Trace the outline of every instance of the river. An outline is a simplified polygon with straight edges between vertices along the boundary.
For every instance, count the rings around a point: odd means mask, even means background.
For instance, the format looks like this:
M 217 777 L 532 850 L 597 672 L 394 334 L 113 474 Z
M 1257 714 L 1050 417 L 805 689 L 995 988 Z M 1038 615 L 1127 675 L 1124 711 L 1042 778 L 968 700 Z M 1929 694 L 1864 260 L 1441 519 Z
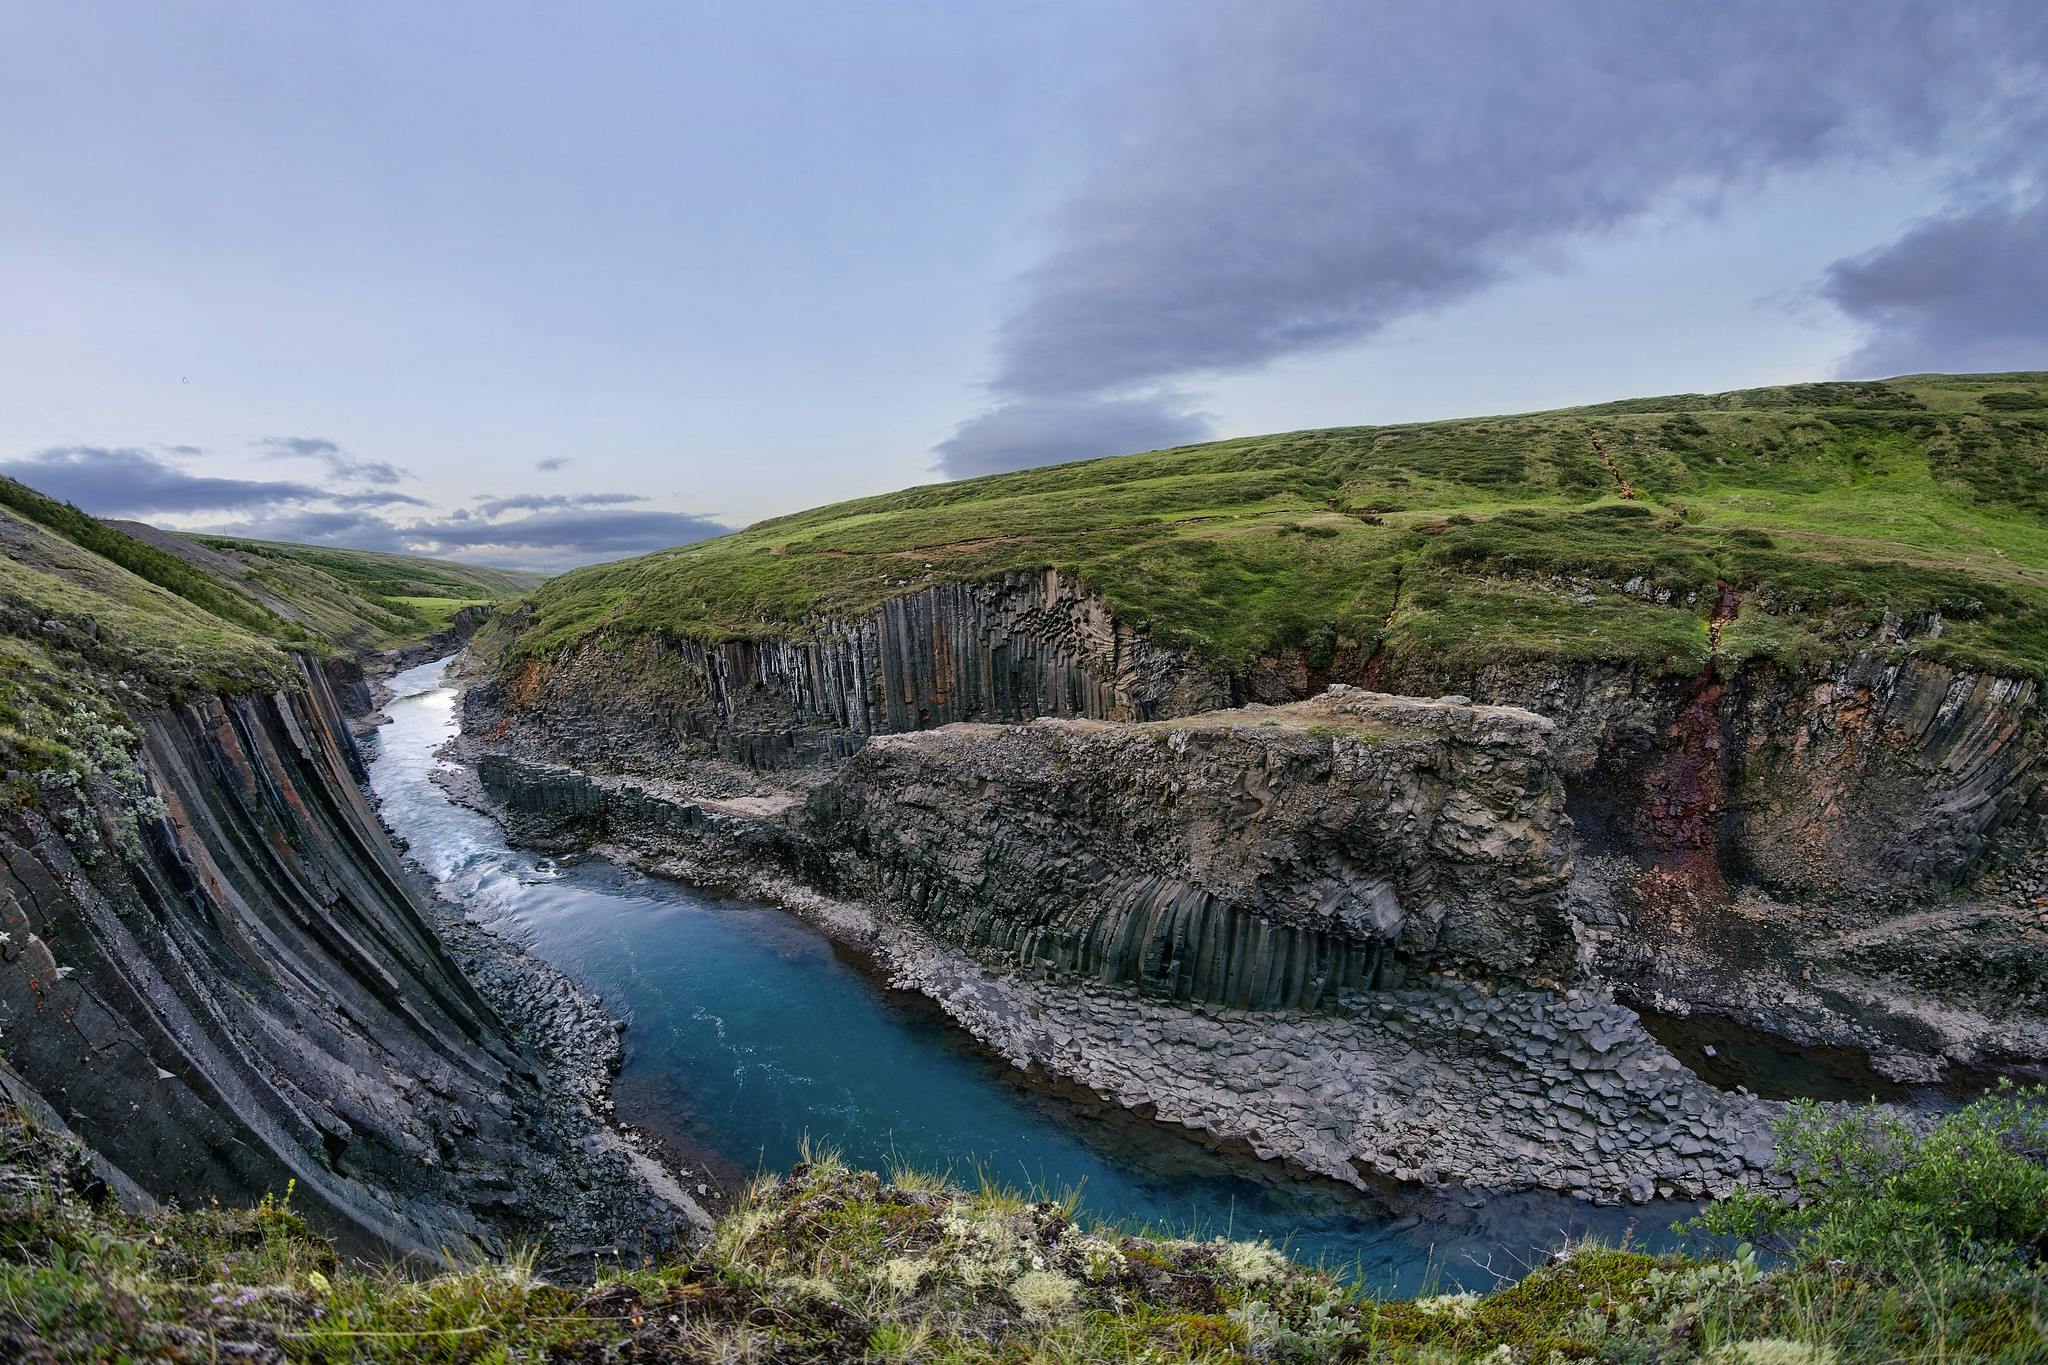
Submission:
M 717 1158 L 728 1174 L 788 1168 L 807 1137 L 868 1168 L 912 1167 L 1035 1190 L 1079 1190 L 1085 1216 L 1188 1235 L 1261 1236 L 1384 1293 L 1491 1287 L 1537 1263 L 1550 1248 L 1587 1233 L 1659 1247 L 1673 1244 L 1669 1223 L 1693 1209 L 1683 1203 L 1613 1210 L 1546 1193 L 1479 1195 L 1395 1188 L 1376 1198 L 1231 1151 L 1214 1151 L 1179 1131 L 1078 1097 L 1055 1094 L 980 1048 L 921 997 L 891 989 L 803 921 L 775 907 L 739 902 L 592 859 L 565 865 L 509 847 L 494 821 L 449 799 L 430 778 L 459 722 L 442 660 L 397 675 L 387 723 L 370 742 L 371 776 L 386 821 L 462 913 L 563 969 L 628 1024 L 624 1064 L 612 1091 L 622 1120 Z

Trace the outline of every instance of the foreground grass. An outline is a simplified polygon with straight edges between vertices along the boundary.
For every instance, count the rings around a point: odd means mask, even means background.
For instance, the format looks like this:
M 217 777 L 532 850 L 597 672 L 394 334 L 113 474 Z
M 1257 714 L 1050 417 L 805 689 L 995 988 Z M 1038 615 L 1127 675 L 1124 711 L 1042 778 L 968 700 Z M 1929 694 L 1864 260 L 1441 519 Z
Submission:
M 1319 669 L 1381 651 L 1392 668 L 1409 659 L 1452 670 L 1513 658 L 1599 660 L 1691 674 L 1709 659 L 1708 619 L 1723 581 L 1740 593 L 1743 614 L 1720 642 L 1723 660 L 1760 656 L 1793 664 L 1881 644 L 1887 611 L 1927 656 L 2016 676 L 2042 676 L 2048 657 L 2048 374 L 1941 376 L 1666 397 L 1549 413 L 1392 427 L 1305 431 L 1106 459 L 906 490 L 765 521 L 728 537 L 570 573 L 542 587 L 510 650 L 539 657 L 592 638 L 636 633 L 718 640 L 803 631 L 821 617 L 850 617 L 926 585 L 1053 568 L 1074 575 L 1127 621 L 1228 671 L 1296 649 Z
M 1587 1244 L 1563 1248 L 1523 1280 L 1490 1292 L 1383 1301 L 1256 1242 L 1166 1240 L 1087 1228 L 1063 1205 L 906 1174 L 887 1180 L 822 1157 L 754 1185 L 693 1262 L 598 1273 L 590 1284 L 549 1284 L 533 1275 L 534 1256 L 455 1259 L 438 1275 L 344 1266 L 282 1199 L 248 1209 L 127 1215 L 102 1198 L 76 1147 L 11 1114 L 0 1115 L 0 1358 L 42 1361 L 276 1359 L 319 1361 L 814 1361 L 1055 1362 L 1364 1361 L 1694 1361 L 1775 1365 L 1876 1361 L 2048 1360 L 2048 1093 L 2005 1092 L 1926 1133 L 1805 1107 L 1788 1123 L 1786 1148 L 1803 1197 L 1798 1203 L 1739 1199 L 1709 1212 L 1711 1227 L 1778 1238 L 1778 1258 L 1766 1266 L 1746 1243 L 1729 1259 L 1662 1257 Z

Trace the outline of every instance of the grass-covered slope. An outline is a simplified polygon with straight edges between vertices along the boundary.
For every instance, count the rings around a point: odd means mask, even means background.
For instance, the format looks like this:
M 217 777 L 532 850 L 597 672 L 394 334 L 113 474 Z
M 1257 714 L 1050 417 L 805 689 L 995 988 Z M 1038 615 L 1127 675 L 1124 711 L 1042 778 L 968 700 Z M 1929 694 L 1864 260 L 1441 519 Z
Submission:
M 1724 581 L 1742 608 L 1720 639 L 1722 656 L 1820 657 L 1874 633 L 1890 610 L 1921 652 L 2004 673 L 2039 676 L 2048 668 L 2048 373 L 1918 377 L 1647 399 L 1523 416 L 1299 432 L 1092 461 L 913 489 L 773 519 L 721 539 L 573 572 L 543 586 L 514 651 L 540 654 L 603 630 L 726 639 L 802 630 L 808 619 L 854 615 L 930 583 L 1052 567 L 1072 572 L 1126 619 L 1231 671 L 1280 649 L 1303 649 L 1317 665 L 1382 649 L 1451 666 L 1505 658 L 1598 658 L 1692 672 L 1709 657 L 1709 619 Z
M 401 554 L 248 539 L 195 533 L 190 538 L 214 549 L 269 560 L 295 563 L 314 568 L 352 587 L 365 596 L 402 599 L 425 598 L 475 601 L 501 600 L 530 590 L 544 580 L 541 574 Z
M 266 547 L 276 553 L 251 560 L 202 547 L 166 532 L 101 521 L 12 480 L 0 478 L 0 769 L 9 775 L 0 806 L 31 798 L 38 782 L 59 781 L 90 766 L 93 744 L 134 705 L 214 693 L 238 693 L 277 687 L 293 675 L 286 651 L 383 647 L 426 637 L 465 602 L 498 599 L 532 584 L 532 577 L 383 555 L 359 556 L 302 547 Z M 378 582 L 419 591 L 418 598 L 378 597 L 365 587 L 374 571 Z M 354 580 L 325 572 L 323 561 L 358 573 Z
M 390 647 L 445 629 L 461 607 L 498 602 L 531 590 L 543 580 L 540 575 L 395 554 L 201 535 L 180 536 L 146 527 L 126 528 L 205 568 L 285 617 L 299 622 L 327 641 L 352 647 Z
M 1922 1134 L 1870 1114 L 1831 1118 L 1807 1107 L 1787 1125 L 1802 1202 L 1736 1201 L 1709 1210 L 1709 1226 L 1771 1240 L 1692 1260 L 1589 1245 L 1565 1247 L 1522 1279 L 1489 1292 L 1385 1300 L 1257 1242 L 1167 1240 L 1081 1225 L 1068 1204 L 1029 1201 L 998 1189 L 965 1190 L 909 1173 L 887 1181 L 822 1158 L 755 1185 L 694 1260 L 630 1270 L 597 1265 L 594 1284 L 544 1283 L 532 1275 L 533 1256 L 452 1255 L 448 1272 L 430 1277 L 346 1265 L 289 1210 L 290 1190 L 256 1208 L 129 1214 L 110 1204 L 75 1145 L 0 1107 L 0 1358 L 28 1360 L 585 1361 L 1222 1362 L 1707 1362 L 1711 1365 L 1841 1365 L 1869 1361 L 2040 1361 L 2048 1351 L 2048 1095 L 2005 1091 Z

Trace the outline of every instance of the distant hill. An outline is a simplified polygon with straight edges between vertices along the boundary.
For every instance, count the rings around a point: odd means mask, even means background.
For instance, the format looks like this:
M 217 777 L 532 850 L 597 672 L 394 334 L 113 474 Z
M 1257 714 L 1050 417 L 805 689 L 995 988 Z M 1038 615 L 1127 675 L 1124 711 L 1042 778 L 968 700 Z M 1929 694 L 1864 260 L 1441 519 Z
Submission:
M 280 615 L 303 624 L 322 637 L 338 643 L 386 646 L 444 628 L 461 606 L 499 601 L 525 593 L 545 580 L 542 575 L 398 554 L 164 531 L 138 522 L 110 523 L 230 583 Z
M 777 518 L 715 540 L 571 572 L 540 587 L 512 655 L 547 654 L 599 632 L 724 640 L 802 634 L 823 617 L 850 618 L 921 587 L 1030 569 L 1068 570 L 1126 621 L 1229 671 L 1279 653 L 1306 654 L 1313 668 L 1384 652 L 1390 665 L 1425 658 L 1447 667 L 1518 658 L 1600 659 L 1663 671 L 1696 671 L 1719 646 L 1720 658 L 1823 659 L 1888 630 L 1928 655 L 2017 676 L 2048 672 L 2048 373 L 2011 373 L 1834 383 L 1642 399 L 1534 414 L 1245 438 L 922 487 Z M 1734 620 L 1713 620 L 1725 584 L 1743 605 Z
M 408 557 L 214 539 L 209 544 L 141 524 L 103 521 L 0 476 L 0 762 L 13 769 L 34 770 L 64 747 L 64 717 L 81 706 L 116 712 L 130 701 L 275 688 L 294 675 L 287 653 L 292 647 L 335 652 L 393 647 L 425 638 L 446 627 L 455 611 L 467 603 L 501 600 L 540 581 L 534 576 Z

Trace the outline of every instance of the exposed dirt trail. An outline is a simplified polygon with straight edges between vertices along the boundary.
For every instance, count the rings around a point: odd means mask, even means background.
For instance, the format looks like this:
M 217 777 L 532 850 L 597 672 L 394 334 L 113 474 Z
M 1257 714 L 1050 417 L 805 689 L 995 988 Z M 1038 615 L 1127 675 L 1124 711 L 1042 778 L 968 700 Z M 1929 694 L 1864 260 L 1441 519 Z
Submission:
M 1623 476 L 1617 464 L 1597 438 L 1588 432 L 1585 439 L 1607 467 L 1616 484 L 1620 497 L 1627 500 L 1636 500 L 1637 496 L 1632 484 Z
M 1739 611 L 1739 596 L 1733 585 L 1724 580 L 1717 580 L 1717 599 L 1708 626 L 1710 650 L 1718 652 L 1724 627 L 1736 617 Z

